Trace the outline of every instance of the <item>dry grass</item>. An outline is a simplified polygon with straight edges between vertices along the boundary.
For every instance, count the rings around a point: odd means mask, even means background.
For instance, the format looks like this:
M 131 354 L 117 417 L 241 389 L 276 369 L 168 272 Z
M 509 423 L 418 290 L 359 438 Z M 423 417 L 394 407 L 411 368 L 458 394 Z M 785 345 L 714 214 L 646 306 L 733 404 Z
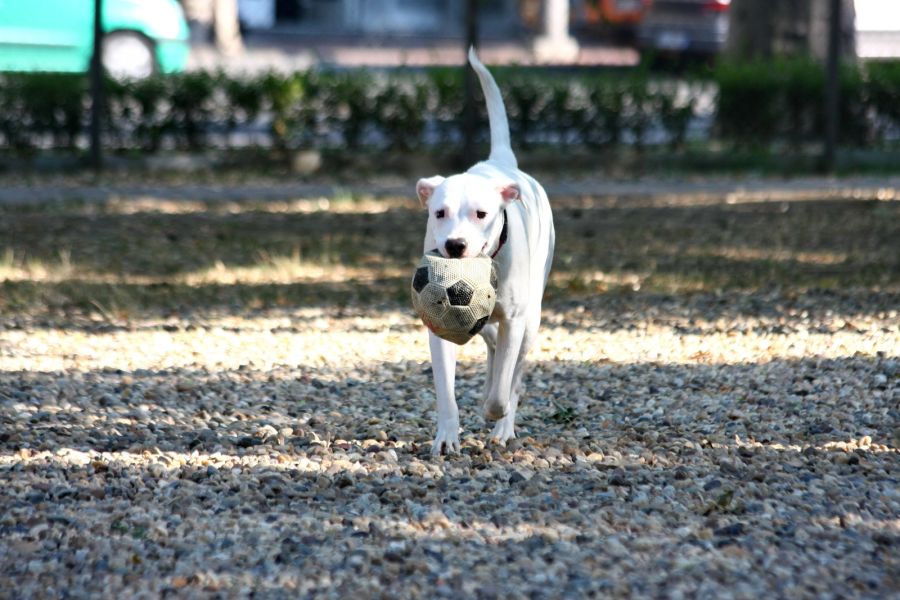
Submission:
M 163 200 L 144 195 L 105 202 L 0 208 L 0 307 L 8 314 L 71 315 L 105 312 L 105 318 L 129 319 L 199 308 L 239 309 L 334 304 L 372 305 L 407 301 L 406 278 L 420 251 L 424 216 L 411 200 L 374 200 L 340 196 L 272 202 L 208 202 Z M 900 253 L 895 242 L 900 236 L 900 203 L 890 199 L 831 198 L 824 200 L 771 201 L 698 196 L 695 203 L 683 197 L 674 202 L 650 198 L 629 200 L 580 198 L 554 199 L 558 244 L 548 295 L 551 302 L 610 293 L 686 294 L 761 289 L 861 289 L 895 291 L 900 283 Z

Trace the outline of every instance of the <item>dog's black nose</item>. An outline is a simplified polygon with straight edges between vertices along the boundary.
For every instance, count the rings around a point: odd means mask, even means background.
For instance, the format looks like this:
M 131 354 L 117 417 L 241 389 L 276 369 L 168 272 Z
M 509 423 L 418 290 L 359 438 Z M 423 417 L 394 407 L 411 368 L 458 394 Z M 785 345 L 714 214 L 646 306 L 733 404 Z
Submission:
M 455 239 L 448 239 L 445 244 L 445 248 L 450 258 L 458 258 L 462 257 L 466 249 L 467 245 L 466 240 L 459 238 Z

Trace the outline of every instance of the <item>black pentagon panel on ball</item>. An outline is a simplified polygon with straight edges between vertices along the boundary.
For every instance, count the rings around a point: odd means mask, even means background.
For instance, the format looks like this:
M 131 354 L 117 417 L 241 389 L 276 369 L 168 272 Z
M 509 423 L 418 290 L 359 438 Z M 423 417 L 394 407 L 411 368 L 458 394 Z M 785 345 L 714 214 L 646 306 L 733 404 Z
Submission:
M 490 283 L 492 288 L 496 291 L 498 288 L 498 277 L 495 269 L 491 269 L 490 278 Z
M 429 280 L 428 267 L 426 266 L 422 266 L 417 269 L 414 276 L 412 285 L 417 293 L 421 292 L 423 288 L 427 285 Z
M 474 295 L 474 289 L 464 281 L 459 281 L 450 286 L 446 291 L 451 305 L 456 306 L 468 306 L 471 302 Z
M 490 316 L 486 316 L 477 320 L 473 326 L 469 331 L 469 335 L 474 335 L 480 332 L 481 330 L 487 322 Z

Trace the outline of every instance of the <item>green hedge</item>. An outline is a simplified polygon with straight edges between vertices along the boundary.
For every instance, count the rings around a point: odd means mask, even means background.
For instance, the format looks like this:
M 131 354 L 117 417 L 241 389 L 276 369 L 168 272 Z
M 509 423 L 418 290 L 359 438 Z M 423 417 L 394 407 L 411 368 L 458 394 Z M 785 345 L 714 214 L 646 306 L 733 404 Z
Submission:
M 248 142 L 285 151 L 299 148 L 390 149 L 407 152 L 426 147 L 459 147 L 462 100 L 462 69 L 441 68 L 414 72 L 363 71 L 276 73 L 234 78 L 220 73 L 195 72 L 128 82 L 107 80 L 105 144 L 111 149 L 153 152 L 172 147 L 194 150 L 231 147 Z M 495 71 L 505 97 L 514 139 L 522 145 L 638 146 L 665 143 L 677 148 L 685 143 L 689 126 L 703 98 L 713 98 L 715 121 L 710 136 L 736 144 L 770 145 L 776 142 L 798 144 L 821 138 L 824 79 L 821 66 L 803 61 L 720 65 L 704 78 L 675 80 L 653 77 L 643 70 L 563 73 L 504 67 Z M 73 149 L 87 127 L 89 100 L 84 76 L 53 74 L 0 74 L 0 146 L 20 152 L 49 147 Z M 900 125 L 900 61 L 845 68 L 842 72 L 842 142 L 849 145 L 870 145 L 896 135 Z M 480 127 L 484 139 L 488 128 Z
M 795 146 L 808 142 L 821 140 L 825 126 L 824 104 L 825 74 L 820 64 L 802 60 L 734 64 L 722 63 L 716 69 L 713 76 L 718 88 L 717 123 L 724 138 L 733 142 L 766 145 L 779 140 Z M 884 70 L 885 65 L 871 64 L 863 68 L 845 65 L 840 71 L 841 125 L 841 142 L 846 145 L 859 146 L 874 143 L 882 139 L 890 127 L 896 128 L 900 122 L 891 111 L 897 111 L 875 90 L 882 88 L 900 89 L 900 78 L 897 69 Z
M 78 135 L 83 129 L 88 113 L 87 83 L 84 77 L 75 75 L 42 73 L 25 75 L 5 75 L 0 80 L 0 133 L 3 139 L 1 143 L 15 150 L 24 150 L 40 144 L 63 148 L 74 148 Z

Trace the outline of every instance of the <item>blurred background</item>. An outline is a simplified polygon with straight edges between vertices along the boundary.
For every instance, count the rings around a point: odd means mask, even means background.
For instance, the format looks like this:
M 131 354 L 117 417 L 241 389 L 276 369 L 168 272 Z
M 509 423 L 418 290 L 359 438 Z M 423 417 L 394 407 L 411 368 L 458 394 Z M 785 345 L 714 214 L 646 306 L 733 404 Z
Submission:
M 88 159 L 111 166 L 173 161 L 173 152 L 194 156 L 174 163 L 201 166 L 265 163 L 289 167 L 301 175 L 349 165 L 355 173 L 376 157 L 411 155 L 420 168 L 422 148 L 439 164 L 472 162 L 486 142 L 483 110 L 462 67 L 466 45 L 476 43 L 485 62 L 496 67 L 506 98 L 515 140 L 542 165 L 561 155 L 555 149 L 566 146 L 565 165 L 596 169 L 600 154 L 609 168 L 676 166 L 708 168 L 834 169 L 885 168 L 894 163 L 900 124 L 900 4 L 875 0 L 786 0 L 775 3 L 729 0 L 273 0 L 3 0 L 0 13 L 0 170 L 48 166 L 78 167 Z M 96 37 L 103 42 L 98 57 L 106 78 L 88 79 Z M 94 34 L 94 5 L 101 5 L 98 35 Z M 410 160 L 397 157 L 401 170 Z

